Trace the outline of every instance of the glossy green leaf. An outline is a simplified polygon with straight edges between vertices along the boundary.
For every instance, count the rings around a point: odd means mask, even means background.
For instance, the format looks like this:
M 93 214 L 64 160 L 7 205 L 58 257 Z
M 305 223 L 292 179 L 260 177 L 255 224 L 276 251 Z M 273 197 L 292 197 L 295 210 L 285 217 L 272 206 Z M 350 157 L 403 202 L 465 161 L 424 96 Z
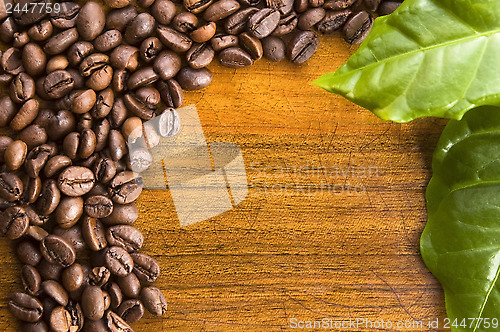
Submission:
M 465 115 L 461 121 L 451 121 L 443 132 L 433 158 L 433 175 L 426 192 L 428 215 L 428 221 L 421 238 L 421 254 L 427 266 L 441 283 L 444 289 L 448 316 L 452 321 L 457 318 L 460 323 L 464 317 L 467 321 L 467 328 L 459 327 L 453 330 L 460 331 L 500 331 L 500 132 L 500 107 L 486 106 L 472 110 Z M 485 321 L 479 320 L 488 318 L 491 324 L 495 318 L 498 326 L 486 328 Z
M 347 63 L 334 73 L 325 74 L 313 83 L 331 92 L 337 93 L 373 112 L 382 119 L 405 123 L 416 118 L 432 116 L 459 119 L 471 108 L 482 105 L 499 105 L 500 98 L 500 0 L 406 0 L 393 14 L 376 19 L 371 33 Z

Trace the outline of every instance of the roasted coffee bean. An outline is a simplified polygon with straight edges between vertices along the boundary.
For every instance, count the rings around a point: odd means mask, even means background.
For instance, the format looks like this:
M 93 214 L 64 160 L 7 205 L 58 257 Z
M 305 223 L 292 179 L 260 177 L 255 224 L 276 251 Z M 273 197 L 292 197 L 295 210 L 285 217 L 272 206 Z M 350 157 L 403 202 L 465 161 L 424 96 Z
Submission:
M 50 316 L 50 325 L 51 331 L 58 332 L 62 332 L 71 331 L 72 327 L 72 319 L 70 313 L 62 306 L 57 306 L 51 311 Z
M 145 120 L 149 120 L 155 117 L 158 111 L 157 105 L 153 105 L 145 103 L 138 99 L 136 95 L 130 94 L 124 95 L 124 101 L 127 109 L 135 115 Z
M 156 0 L 137 0 L 137 4 L 141 7 L 143 8 L 147 8 L 151 6 L 155 1 Z
M 95 91 L 91 89 L 87 89 L 89 90 L 84 90 L 78 91 L 74 94 L 72 98 L 70 107 L 71 111 L 77 114 L 83 114 L 89 112 L 96 103 L 97 97 Z
M 172 79 L 165 81 L 160 81 L 158 84 L 158 89 L 160 93 L 162 100 L 166 106 L 171 107 L 177 108 L 182 106 L 183 100 L 183 92 L 181 87 L 177 81 Z
M 84 58 L 79 67 L 80 71 L 80 74 L 85 77 L 90 76 L 99 70 L 103 68 L 110 62 L 110 58 L 106 55 L 101 53 L 94 53 Z
M 48 130 L 49 135 L 52 140 L 57 140 L 67 135 L 76 128 L 76 121 L 74 116 L 71 111 L 66 110 L 62 110 L 58 112 L 57 111 L 56 115 L 51 118 L 49 123 Z
M 96 137 L 94 132 L 90 129 L 83 129 L 81 134 L 77 132 L 70 133 L 63 141 L 63 150 L 67 156 L 73 159 L 84 159 L 90 157 L 94 151 L 96 143 Z
M 8 147 L 13 141 L 13 140 L 11 137 L 7 136 L 0 136 L 0 162 L 4 163 L 4 155 L 5 151 Z M 1 104 L 1 100 L 0 103 L 0 107 L 2 107 Z
M 45 322 L 43 321 L 39 321 L 35 323 L 27 323 L 23 324 L 22 328 L 22 332 L 49 332 L 49 328 Z
M 49 158 L 53 152 L 49 144 L 43 144 L 32 149 L 28 154 L 25 161 L 25 169 L 28 176 L 32 178 L 37 178 L 40 172 Z
M 39 226 L 30 225 L 28 228 L 27 232 L 25 234 L 30 237 L 36 240 L 37 241 L 42 241 L 45 237 L 49 235 L 49 234 L 46 230 Z
M 257 60 L 261 58 L 262 58 L 263 52 L 263 48 L 262 43 L 259 39 L 254 37 L 248 33 L 245 32 L 239 35 L 239 41 L 242 48 L 251 56 L 253 60 Z
M 158 106 L 158 105 L 161 101 L 161 97 L 159 92 L 156 88 L 149 86 L 148 87 L 144 87 L 139 89 L 135 91 L 135 95 L 137 99 L 151 107 L 154 106 Z
M 107 323 L 105 318 L 102 318 L 102 319 L 95 321 L 87 319 L 85 321 L 82 332 L 108 332 L 110 331 L 108 327 L 107 328 Z
M 315 33 L 311 31 L 304 31 L 298 33 L 289 43 L 287 51 L 287 55 L 291 62 L 295 64 L 301 64 L 307 60 L 313 55 L 317 48 L 319 44 L 319 39 Z
M 43 313 L 43 307 L 41 302 L 35 298 L 29 295 L 22 293 L 13 293 L 10 298 L 8 305 L 9 311 L 17 318 L 23 321 L 29 322 L 33 323 L 39 321 Z
M 381 1 L 382 0 L 363 0 L 363 2 L 366 8 L 367 9 L 372 12 L 378 11 L 377 10 L 377 9 Z
M 59 175 L 57 183 L 60 190 L 66 195 L 74 197 L 75 196 L 81 196 L 85 194 L 91 190 L 94 184 L 95 179 L 94 175 L 90 169 L 84 167 L 78 166 L 71 166 L 67 168 Z
M 22 207 L 18 206 L 14 206 L 6 209 L 0 216 L 0 232 L 2 236 L 5 236 L 10 239 L 17 239 L 26 233 L 29 225 L 29 219 L 25 211 Z
M 118 46 L 122 43 L 122 35 L 119 30 L 114 29 L 113 30 L 109 30 L 105 32 L 99 36 L 94 40 L 94 45 L 97 51 L 101 52 L 105 52 L 109 51 Z
M 103 10 L 99 4 L 93 1 L 89 1 L 81 8 L 79 13 L 76 19 L 76 26 L 80 35 L 82 39 L 89 41 L 94 39 L 101 34 L 104 28 L 106 20 L 105 14 Z
M 133 117 L 129 117 L 123 124 L 121 130 L 123 136 L 129 143 L 140 137 L 142 137 L 143 129 L 143 123 L 142 121 L 139 117 L 135 116 Z
M 19 260 L 24 264 L 34 266 L 38 265 L 42 259 L 41 253 L 37 245 L 33 242 L 29 240 L 20 241 L 16 247 L 16 253 Z
M 71 319 L 71 324 L 68 330 L 65 331 L 78 331 L 82 329 L 83 327 L 84 320 L 83 313 L 82 309 L 79 303 L 70 300 L 68 303 L 69 304 L 65 306 L 65 309 L 69 312 Z
M 126 322 L 129 324 L 133 324 L 141 319 L 144 313 L 144 307 L 141 301 L 136 299 L 130 299 L 125 301 L 121 304 L 117 310 L 117 314 Z
M 207 43 L 199 44 L 195 43 L 188 51 L 186 54 L 187 61 L 190 66 L 195 69 L 199 69 L 208 66 L 214 58 L 215 53 L 211 46 Z M 163 77 L 162 77 L 162 79 L 168 79 Z
M 99 194 L 98 196 L 92 196 L 86 199 L 85 204 L 85 211 L 90 217 L 95 218 L 103 218 L 108 216 L 112 213 L 113 209 L 113 205 L 112 201 L 108 198 Z
M 159 79 L 159 75 L 154 71 L 153 67 L 146 67 L 138 70 L 133 73 L 130 77 L 128 83 L 128 87 L 131 91 L 141 87 L 146 86 L 155 82 Z
M 68 29 L 74 27 L 76 23 L 76 19 L 78 14 L 80 10 L 80 6 L 73 2 L 61 2 L 59 11 L 53 11 L 50 16 L 50 20 L 55 27 L 62 29 Z
M 11 170 L 16 170 L 20 168 L 23 164 L 26 158 L 28 149 L 26 143 L 21 140 L 16 140 L 11 143 L 7 148 L 4 153 L 4 157 L 5 165 Z M 8 197 L 2 196 L 3 198 L 8 199 Z
M 13 5 L 13 1 L 11 0 L 5 0 L 0 3 L 0 20 L 3 20 L 10 16 L 11 13 L 7 10 L 7 4 Z
M 104 249 L 107 245 L 105 234 L 105 230 L 101 222 L 94 218 L 86 216 L 82 221 L 82 234 L 85 241 L 90 250 L 97 251 Z
M 89 281 L 90 285 L 101 287 L 108 282 L 109 279 L 111 275 L 110 271 L 105 267 L 103 266 L 99 266 L 101 267 L 94 267 L 89 274 Z
M 20 8 L 26 8 L 28 11 L 14 11 L 13 14 L 15 22 L 20 25 L 27 26 L 31 25 L 39 21 L 47 16 L 47 11 L 40 10 L 40 11 L 36 8 L 39 3 L 46 4 L 44 5 L 50 6 L 50 1 L 48 0 L 35 1 L 29 0 L 19 0 L 18 3 Z
M 27 32 L 31 40 L 36 41 L 42 41 L 46 40 L 52 35 L 53 31 L 53 24 L 48 20 L 42 20 L 34 25 L 30 28 L 29 28 Z
M 211 40 L 211 45 L 215 52 L 218 52 L 226 48 L 236 46 L 238 45 L 238 37 L 233 35 L 227 34 L 216 34 Z
M 134 272 L 141 281 L 150 283 L 155 281 L 159 275 L 160 271 L 160 268 L 157 261 L 152 257 L 142 253 L 131 253 L 130 255 L 132 258 L 134 263 L 133 270 Z
M 129 0 L 104 0 L 104 3 L 108 6 L 112 8 L 121 8 L 125 7 L 129 5 L 131 1 Z
M 142 179 L 135 176 L 133 172 L 129 171 L 124 171 L 119 173 L 109 182 L 108 187 L 109 192 L 111 199 L 115 202 L 119 204 L 127 204 L 135 201 L 140 194 L 142 190 Z
M 324 8 L 327 9 L 336 10 L 340 10 L 348 8 L 353 5 L 356 1 L 357 0 L 327 0 L 326 2 L 325 0 Z
M 60 264 L 55 264 L 49 263 L 46 259 L 42 259 L 40 263 L 37 267 L 38 270 L 42 278 L 42 280 L 58 280 L 60 279 L 63 268 Z M 51 302 L 55 304 L 55 301 L 51 300 Z
M 9 96 L 4 96 L 0 97 L 0 126 L 4 127 L 8 126 L 11 120 L 13 119 L 17 112 L 17 107 Z
M 63 306 L 67 305 L 69 299 L 68 294 L 61 284 L 59 282 L 52 280 L 47 280 L 42 282 L 41 287 L 41 288 L 46 295 L 50 297 L 60 305 L 64 305 Z
M 206 68 L 199 69 L 195 69 L 188 67 L 183 67 L 179 72 L 177 76 L 177 80 L 183 89 L 189 91 L 202 89 L 208 86 L 212 80 L 213 74 Z
M 40 287 L 42 282 L 41 277 L 38 271 L 34 266 L 28 265 L 24 265 L 21 269 L 21 279 L 25 292 L 30 295 L 34 295 L 40 291 Z
M 46 72 L 49 73 L 58 70 L 62 70 L 66 69 L 69 65 L 69 62 L 66 56 L 62 55 L 58 55 L 51 58 L 47 63 L 46 68 Z
M 41 47 L 35 43 L 29 43 L 24 46 L 22 54 L 22 60 L 23 66 L 28 74 L 32 76 L 37 76 L 43 73 L 45 69 L 45 66 L 47 62 L 47 58 Z
M 155 21 L 154 17 L 147 13 L 141 13 L 134 18 L 126 27 L 124 35 L 124 39 L 130 44 L 137 44 L 141 42 L 148 37 L 152 35 L 155 27 Z
M 149 37 L 142 42 L 139 48 L 139 54 L 142 60 L 148 63 L 154 60 L 161 51 L 163 48 L 163 46 L 161 42 L 158 38 L 154 37 Z
M 317 28 L 320 33 L 327 34 L 333 33 L 333 32 L 338 30 L 345 24 L 352 13 L 351 9 L 346 9 L 341 11 L 328 11 L 323 19 L 318 23 Z
M 56 155 L 48 160 L 45 165 L 44 168 L 44 173 L 46 177 L 52 177 L 56 175 L 61 171 L 72 164 L 71 160 L 69 157 L 62 155 Z
M 80 197 L 64 197 L 60 202 L 55 212 L 55 219 L 58 224 L 61 228 L 69 228 L 76 224 L 82 215 L 83 213 L 83 199 Z
M 109 245 L 116 246 L 121 246 L 129 252 L 133 252 L 139 250 L 142 246 L 144 238 L 140 231 L 134 227 L 130 225 L 118 225 L 108 228 L 106 234 L 106 238 Z
M 250 17 L 251 16 L 256 13 L 259 9 L 254 7 L 250 7 L 239 11 L 230 16 L 225 22 L 224 27 L 227 33 L 232 35 L 239 34 L 243 32 L 247 29 L 248 22 Z
M 153 16 L 159 24 L 169 25 L 171 22 L 176 13 L 176 9 L 175 5 L 172 1 L 168 0 L 157 0 L 151 5 L 150 11 Z
M 160 53 L 155 59 L 153 67 L 154 70 L 159 76 L 162 80 L 167 80 L 173 78 L 178 72 L 181 68 L 181 60 L 180 56 L 176 53 L 169 50 L 165 50 Z
M 249 32 L 255 37 L 261 39 L 266 37 L 274 31 L 278 25 L 280 18 L 280 12 L 276 10 L 269 8 L 263 8 L 249 17 L 248 24 Z
M 130 273 L 131 273 L 134 268 L 134 262 L 132 258 L 128 252 L 124 249 L 120 247 L 116 246 L 111 246 L 106 251 L 105 258 L 105 262 L 106 266 L 110 271 L 113 274 L 119 277 L 124 277 Z
M 140 281 L 137 276 L 133 273 L 131 273 L 125 277 L 121 277 L 117 278 L 117 282 L 120 287 L 121 291 L 125 297 L 132 298 L 139 298 L 139 297 L 141 290 L 141 285 Z
M 10 85 L 10 96 L 13 101 L 19 103 L 24 103 L 35 96 L 35 83 L 33 79 L 26 73 L 22 72 L 15 77 L 12 81 Z
M 21 48 L 27 44 L 30 40 L 28 35 L 26 31 L 22 32 L 16 32 L 14 33 L 13 38 L 12 45 L 17 48 Z
M 106 183 L 110 181 L 115 175 L 116 173 L 116 168 L 115 164 L 112 159 L 108 158 L 102 158 L 98 160 L 94 166 L 93 170 L 96 177 L 96 181 L 98 181 L 102 183 Z
M 145 308 L 152 314 L 158 316 L 162 316 L 166 313 L 167 309 L 167 303 L 163 294 L 158 288 L 150 286 L 151 287 L 146 287 L 141 290 L 140 298 Z
M 104 149 L 108 139 L 110 130 L 111 130 L 111 127 L 108 120 L 107 119 L 103 119 L 94 124 L 94 130 L 93 128 L 96 138 L 96 142 L 95 151 L 98 152 Z
M 231 15 L 240 9 L 240 5 L 238 1 L 232 0 L 219 0 L 208 7 L 205 11 L 203 15 L 204 20 L 211 21 L 215 22 L 223 19 Z
M 59 54 L 65 51 L 77 41 L 79 36 L 76 28 L 72 28 L 64 31 L 50 38 L 44 47 L 44 50 L 47 54 L 52 55 Z
M 108 137 L 108 147 L 110 156 L 113 161 L 117 161 L 121 159 L 127 154 L 127 150 L 126 143 L 121 133 L 117 130 L 111 130 Z
M 45 143 L 47 142 L 48 137 L 45 129 L 37 125 L 33 124 L 23 129 L 18 135 L 16 139 L 24 141 L 27 145 L 29 149 Z
M 218 56 L 221 64 L 226 67 L 233 68 L 242 68 L 247 67 L 253 64 L 253 60 L 251 56 L 247 52 L 242 49 L 238 47 L 230 47 L 221 51 Z M 183 86 L 184 90 L 187 88 Z
M 193 13 L 194 14 L 198 14 L 202 12 L 206 9 L 211 5 L 213 0 L 183 0 L 184 7 L 189 11 Z
M 82 61 L 84 59 L 88 56 L 94 51 L 94 47 L 92 43 L 85 41 L 78 41 L 72 45 L 69 49 L 67 55 L 68 53 L 68 59 L 71 65 L 74 66 L 78 66 Z
M 99 286 L 87 286 L 83 292 L 81 302 L 82 310 L 85 317 L 92 320 L 98 320 L 102 318 L 104 314 L 104 298 L 103 293 Z
M 317 24 L 325 17 L 326 11 L 322 8 L 312 8 L 303 13 L 299 18 L 298 23 L 298 28 L 302 30 L 308 30 L 310 29 Z
M 99 69 L 95 70 L 87 80 L 86 82 L 86 86 L 97 91 L 105 90 L 111 83 L 113 76 L 113 71 L 112 66 L 106 65 Z
M 127 82 L 129 78 L 129 74 L 127 70 L 123 69 L 119 69 L 114 71 L 111 85 L 113 90 L 117 93 L 122 92 L 126 89 L 126 82 Z
M 373 17 L 369 13 L 364 11 L 360 11 L 351 17 L 343 27 L 344 36 L 345 40 L 351 44 L 358 44 L 362 42 L 366 37 L 370 31 L 372 27 L 373 23 Z
M 201 26 L 195 30 L 190 33 L 190 38 L 195 42 L 199 43 L 203 43 L 208 41 L 215 35 L 216 31 L 216 24 L 213 22 L 207 22 L 207 23 Z
M 87 248 L 86 244 L 81 231 L 81 226 L 77 224 L 71 228 L 65 229 L 58 227 L 55 228 L 53 232 L 54 234 L 59 236 L 66 240 L 69 244 L 70 243 L 76 252 L 81 252 Z
M 12 17 L 9 17 L 3 21 L 0 25 L 0 41 L 4 42 L 5 43 L 11 43 L 13 39 L 14 35 L 18 30 L 17 26 Z
M 114 312 L 110 310 L 108 310 L 106 314 L 106 321 L 108 329 L 112 332 L 133 332 L 133 330 L 119 315 Z
M 57 186 L 56 181 L 52 179 L 44 180 L 41 191 L 40 196 L 37 201 L 37 211 L 42 215 L 47 216 L 51 214 L 57 207 L 60 201 L 60 192 Z
M 298 19 L 297 15 L 293 12 L 291 12 L 291 13 L 285 16 L 280 19 L 278 25 L 271 35 L 276 36 L 282 36 L 286 35 L 290 33 L 297 27 L 298 23 Z
M 138 65 L 138 54 L 139 52 L 137 48 L 132 46 L 126 45 L 120 45 L 114 49 L 109 60 L 114 68 L 121 69 L 135 70 Z
M 44 91 L 49 97 L 54 99 L 61 98 L 70 92 L 74 87 L 74 81 L 71 75 L 68 71 L 64 70 L 59 70 L 52 72 L 45 77 L 43 84 Z
M 192 44 L 192 40 L 186 35 L 167 26 L 159 25 L 156 30 L 158 37 L 163 44 L 167 47 L 171 49 L 172 51 L 180 53 L 185 52 L 190 48 Z
M 131 225 L 137 220 L 138 216 L 138 209 L 134 202 L 129 204 L 119 204 L 114 206 L 113 211 L 111 215 L 102 219 L 102 222 L 106 225 L 110 226 L 115 225 Z
M 98 119 L 106 117 L 110 112 L 113 106 L 114 100 L 114 94 L 112 88 L 108 88 L 98 93 L 96 101 L 95 106 L 92 110 L 91 113 L 94 118 Z
M 388 15 L 392 13 L 401 5 L 401 1 L 384 1 L 379 5 L 378 10 L 378 14 L 382 16 L 384 15 Z
M 65 288 L 68 292 L 73 292 L 79 289 L 83 285 L 84 281 L 84 272 L 82 267 L 79 263 L 74 263 L 74 264 L 65 269 L 62 274 L 62 283 Z
M 270 36 L 262 39 L 263 51 L 264 57 L 269 60 L 274 62 L 278 62 L 283 60 L 286 56 L 286 46 L 282 39 L 274 36 Z
M 76 256 L 75 250 L 70 243 L 60 236 L 55 235 L 51 234 L 44 238 L 41 242 L 40 249 L 43 256 L 49 263 L 53 264 L 57 264 L 63 267 L 67 267 L 73 264 L 75 260 Z
M 110 307 L 112 310 L 116 310 L 118 308 L 122 301 L 123 297 L 121 289 L 116 282 L 108 282 L 107 284 L 102 287 L 109 295 L 110 299 Z M 130 276 L 135 274 L 129 274 L 129 276 Z
M 197 16 L 189 12 L 180 12 L 174 17 L 171 25 L 176 30 L 183 33 L 189 33 L 193 31 L 197 28 L 199 22 Z
M 106 29 L 116 29 L 122 32 L 125 28 L 127 24 L 133 20 L 137 15 L 137 11 L 135 6 L 127 6 L 120 9 L 116 9 L 111 11 L 107 14 L 106 21 Z

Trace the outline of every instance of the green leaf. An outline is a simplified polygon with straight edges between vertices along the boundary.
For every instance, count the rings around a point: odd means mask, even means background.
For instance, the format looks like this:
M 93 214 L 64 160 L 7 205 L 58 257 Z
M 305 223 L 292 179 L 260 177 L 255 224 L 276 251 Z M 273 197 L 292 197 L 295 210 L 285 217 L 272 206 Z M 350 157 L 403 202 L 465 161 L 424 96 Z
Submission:
M 500 107 L 486 106 L 472 110 L 464 116 L 461 121 L 451 121 L 443 132 L 433 158 L 433 175 L 426 192 L 428 215 L 428 221 L 421 238 L 421 254 L 427 266 L 441 283 L 444 289 L 448 316 L 452 321 L 457 318 L 460 323 L 464 317 L 467 321 L 467 328 L 459 327 L 453 330 L 460 331 L 497 331 L 500 327 L 500 158 Z M 496 328 L 487 328 L 484 321 L 480 324 L 480 318 L 496 319 L 497 324 Z M 472 318 L 477 318 L 470 328 Z
M 500 98 L 500 0 L 406 0 L 393 14 L 376 19 L 372 31 L 353 56 L 337 72 L 324 75 L 312 83 L 331 92 L 337 93 L 373 112 L 382 119 L 405 122 L 421 117 L 433 116 L 460 119 L 468 110 L 477 106 L 490 104 L 499 105 Z

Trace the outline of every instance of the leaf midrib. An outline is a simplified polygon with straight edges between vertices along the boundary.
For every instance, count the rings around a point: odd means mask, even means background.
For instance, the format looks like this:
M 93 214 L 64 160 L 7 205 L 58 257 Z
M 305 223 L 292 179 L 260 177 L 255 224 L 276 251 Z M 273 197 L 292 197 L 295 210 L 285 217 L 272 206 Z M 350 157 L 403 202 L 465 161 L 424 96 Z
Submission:
M 497 267 L 497 271 L 495 277 L 492 282 L 490 286 L 483 302 L 478 316 L 480 316 L 477 318 L 482 318 L 482 315 L 487 303 L 489 299 L 489 297 L 495 285 L 500 274 L 500 263 Z M 477 331 L 478 328 L 480 323 L 479 321 L 481 320 L 477 319 L 476 321 L 476 325 L 474 327 L 473 332 Z

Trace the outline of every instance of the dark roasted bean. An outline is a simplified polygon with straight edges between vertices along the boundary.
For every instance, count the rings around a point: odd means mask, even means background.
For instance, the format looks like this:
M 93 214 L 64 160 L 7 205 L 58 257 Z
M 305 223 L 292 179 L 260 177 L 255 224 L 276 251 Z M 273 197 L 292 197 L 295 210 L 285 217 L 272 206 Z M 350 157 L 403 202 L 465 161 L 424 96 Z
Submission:
M 8 307 L 11 313 L 17 318 L 23 321 L 29 322 L 33 323 L 38 321 L 41 317 L 43 312 L 43 308 L 42 303 L 35 298 L 29 295 L 22 293 L 15 293 L 11 295 Z
M 76 26 L 81 37 L 85 40 L 89 41 L 94 39 L 101 34 L 104 28 L 106 21 L 105 13 L 99 4 L 93 1 L 89 1 L 81 8 L 79 13 L 76 19 Z
M 198 17 L 193 14 L 189 12 L 183 12 L 179 13 L 173 18 L 172 25 L 175 29 L 176 30 L 183 33 L 189 33 L 193 31 L 197 28 L 198 24 Z
M 227 33 L 232 35 L 239 34 L 243 32 L 247 29 L 248 21 L 251 16 L 259 10 L 255 7 L 251 7 L 239 11 L 230 16 L 225 22 L 224 26 Z
M 133 260 L 129 253 L 124 249 L 120 247 L 116 246 L 108 247 L 105 256 L 105 261 L 106 265 L 112 274 L 120 277 L 124 277 L 130 273 L 135 269 Z
M 123 320 L 129 324 L 133 324 L 141 319 L 144 313 L 144 307 L 141 301 L 136 299 L 130 299 L 125 301 L 121 304 L 117 310 L 117 314 L 120 315 Z
M 134 272 L 141 281 L 150 283 L 155 281 L 159 275 L 160 271 L 160 268 L 157 261 L 152 257 L 142 253 L 131 253 L 130 255 L 132 258 L 134 263 L 133 270 Z
M 137 11 L 135 6 L 127 6 L 123 8 L 113 10 L 107 14 L 106 21 L 106 29 L 116 29 L 120 31 L 123 31 L 128 23 L 132 21 L 137 15 Z
M 291 62 L 296 64 L 300 64 L 306 61 L 313 55 L 317 48 L 319 44 L 319 39 L 315 33 L 311 31 L 304 31 L 298 33 L 290 42 L 288 46 L 287 55 Z
M 25 292 L 30 295 L 34 295 L 39 292 L 42 280 L 40 275 L 38 271 L 34 266 L 28 265 L 24 265 L 21 269 L 21 279 Z
M 341 11 L 330 11 L 326 12 L 325 17 L 318 23 L 317 27 L 318 31 L 324 34 L 328 34 L 338 30 L 346 23 L 349 17 L 352 13 L 350 9 L 346 9 Z
M 264 57 L 269 60 L 274 62 L 278 62 L 286 58 L 286 46 L 284 42 L 279 38 L 274 36 L 270 36 L 262 39 L 263 51 Z
M 163 294 L 158 288 L 154 287 L 146 287 L 142 289 L 140 296 L 142 302 L 145 308 L 151 313 L 158 316 L 162 316 L 166 313 L 167 309 L 167 303 Z
M 269 8 L 264 8 L 255 13 L 251 15 L 248 21 L 248 25 L 250 33 L 255 37 L 261 39 L 266 37 L 274 31 L 278 25 L 280 18 L 280 12 L 276 10 Z
M 74 263 L 76 256 L 75 251 L 71 244 L 61 237 L 56 235 L 49 235 L 41 241 L 40 249 L 43 256 L 49 263 L 53 264 L 57 264 L 64 267 L 68 267 Z

